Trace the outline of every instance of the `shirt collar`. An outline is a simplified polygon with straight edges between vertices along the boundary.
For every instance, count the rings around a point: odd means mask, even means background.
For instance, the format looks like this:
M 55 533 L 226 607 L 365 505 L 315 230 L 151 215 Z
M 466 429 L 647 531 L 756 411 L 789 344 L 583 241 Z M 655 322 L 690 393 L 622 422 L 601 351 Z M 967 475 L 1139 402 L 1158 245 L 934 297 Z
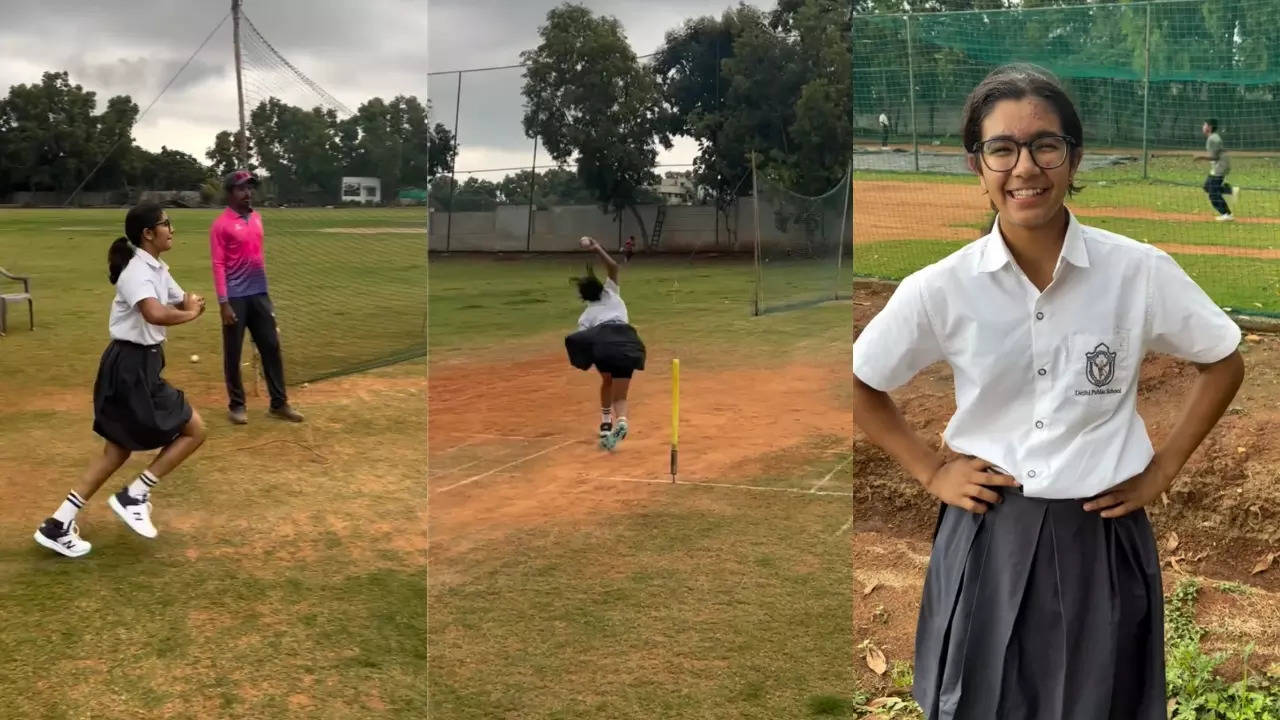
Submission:
M 165 267 L 165 264 L 160 260 L 141 248 L 135 245 L 134 254 L 141 257 L 148 266 L 153 269 L 161 269 Z
M 997 217 L 991 232 L 983 238 L 983 244 L 977 266 L 978 272 L 993 272 L 1012 262 L 1012 257 L 1000 231 Z M 1068 210 L 1069 219 L 1060 258 L 1082 269 L 1090 266 L 1081 226 L 1074 214 Z
M 254 212 L 254 208 L 250 208 L 248 213 L 244 214 L 240 213 L 230 206 L 227 206 L 226 211 L 228 213 L 246 221 L 250 219 L 250 218 Z

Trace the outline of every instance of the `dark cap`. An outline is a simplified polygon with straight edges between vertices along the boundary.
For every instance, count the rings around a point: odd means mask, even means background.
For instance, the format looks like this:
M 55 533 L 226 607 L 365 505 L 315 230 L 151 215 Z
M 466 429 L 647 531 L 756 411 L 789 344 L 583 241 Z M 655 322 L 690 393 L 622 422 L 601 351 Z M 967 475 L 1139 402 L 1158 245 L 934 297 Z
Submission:
M 247 170 L 235 170 L 225 176 L 223 180 L 224 189 L 229 190 L 235 187 L 248 184 L 257 186 L 258 180 L 257 175 Z

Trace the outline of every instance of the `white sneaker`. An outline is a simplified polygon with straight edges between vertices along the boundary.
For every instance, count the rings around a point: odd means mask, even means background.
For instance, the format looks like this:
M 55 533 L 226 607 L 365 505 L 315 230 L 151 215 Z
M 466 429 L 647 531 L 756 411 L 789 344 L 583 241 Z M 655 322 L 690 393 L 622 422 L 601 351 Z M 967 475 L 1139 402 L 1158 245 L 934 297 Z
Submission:
M 151 504 L 148 499 L 140 501 L 128 495 L 126 490 L 122 490 L 111 496 L 108 503 L 112 510 L 133 530 L 140 535 L 147 538 L 155 538 L 158 533 L 151 520 Z
M 80 538 L 78 526 L 74 520 L 65 525 L 50 516 L 37 530 L 34 535 L 36 542 L 43 546 L 68 557 L 79 557 L 89 553 L 92 547 L 91 543 Z
M 1229 213 L 1215 217 L 1216 221 L 1221 222 L 1228 222 L 1234 220 L 1234 216 Z

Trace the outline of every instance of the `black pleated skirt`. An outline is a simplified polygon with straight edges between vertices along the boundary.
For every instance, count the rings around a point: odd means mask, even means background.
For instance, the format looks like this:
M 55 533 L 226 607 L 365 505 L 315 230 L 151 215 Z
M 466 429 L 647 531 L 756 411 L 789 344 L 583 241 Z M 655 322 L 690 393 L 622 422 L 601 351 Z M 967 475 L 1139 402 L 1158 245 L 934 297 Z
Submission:
M 192 417 L 193 412 L 183 393 L 167 383 L 160 375 L 166 363 L 162 345 L 145 346 L 114 339 L 102 354 L 94 387 L 94 431 L 106 440 L 133 451 L 145 451 L 163 447 L 175 440 Z
M 941 509 L 923 593 L 916 638 L 916 662 L 913 694 L 929 720 L 1162 720 L 1166 717 L 1162 581 L 1155 539 L 1146 514 L 1140 511 L 1112 520 L 1082 509 L 1085 500 L 1047 500 L 1024 497 L 1018 490 L 1006 489 L 1001 502 L 982 516 L 944 505 Z
M 627 323 L 609 322 L 574 333 L 564 338 L 570 364 L 582 370 L 587 370 L 594 364 L 601 372 L 622 371 L 644 371 L 646 359 L 646 347 L 634 327 Z

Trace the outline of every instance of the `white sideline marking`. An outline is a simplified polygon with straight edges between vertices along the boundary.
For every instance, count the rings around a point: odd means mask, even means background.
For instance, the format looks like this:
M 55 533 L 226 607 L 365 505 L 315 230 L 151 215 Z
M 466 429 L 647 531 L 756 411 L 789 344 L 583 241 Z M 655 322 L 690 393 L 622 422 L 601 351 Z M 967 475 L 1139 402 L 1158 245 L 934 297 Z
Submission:
M 850 518 L 832 537 L 838 537 L 851 527 L 854 518 Z
M 480 442 L 480 438 L 473 438 L 459 444 L 437 453 L 437 457 L 450 453 L 467 446 Z
M 481 438 L 505 440 L 519 440 L 523 441 L 556 439 L 562 437 L 558 435 L 553 435 L 537 437 L 514 436 L 486 434 L 471 433 L 464 434 L 474 438 Z
M 569 440 L 552 447 L 527 456 L 490 470 L 437 490 L 436 492 L 444 492 L 489 476 L 508 468 L 574 443 L 578 442 L 578 440 Z
M 681 481 L 675 484 L 684 485 L 694 485 L 764 491 L 787 492 L 805 494 L 814 494 L 832 496 L 852 496 L 852 492 L 813 491 L 796 488 L 757 486 L 696 481 Z M 669 479 L 650 479 L 615 477 L 600 478 L 600 479 L 624 482 L 668 484 L 673 484 Z
M 457 472 L 482 462 L 488 458 L 480 458 L 475 460 L 474 460 L 455 467 L 445 468 L 438 471 L 433 475 L 438 476 Z
M 834 475 L 837 472 L 852 461 L 853 457 L 851 454 L 849 457 L 844 460 L 816 484 L 813 487 L 809 492 L 817 492 L 819 488 L 826 484 Z

